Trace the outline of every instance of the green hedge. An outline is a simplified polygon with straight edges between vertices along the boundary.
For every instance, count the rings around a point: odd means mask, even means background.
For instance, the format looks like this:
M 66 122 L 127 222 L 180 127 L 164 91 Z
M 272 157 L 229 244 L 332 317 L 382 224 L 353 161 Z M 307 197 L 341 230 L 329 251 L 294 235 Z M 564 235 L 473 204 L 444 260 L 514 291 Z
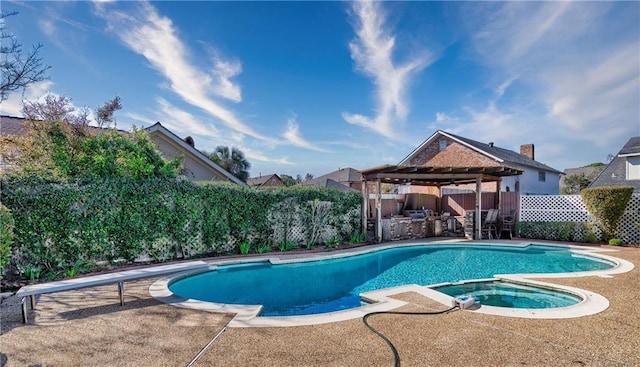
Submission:
M 14 222 L 13 217 L 9 209 L 0 203 L 0 280 L 3 278 L 4 270 L 8 263 L 13 239 Z
M 576 222 L 528 222 L 524 221 L 516 224 L 516 229 L 520 237 L 525 238 L 572 242 L 579 242 L 594 243 L 598 241 L 599 237 L 595 227 L 592 223 Z
M 146 254 L 157 261 L 238 253 L 240 244 L 264 251 L 274 248 L 287 239 L 288 230 L 283 229 L 312 223 L 322 223 L 321 233 L 334 233 L 342 242 L 362 232 L 360 215 L 361 197 L 360 193 L 321 189 L 285 189 L 261 191 L 235 185 L 221 184 L 198 185 L 186 180 L 167 178 L 149 178 L 145 179 L 121 178 L 70 183 L 49 182 L 39 178 L 5 178 L 2 183 L 3 187 L 1 200 L 11 211 L 15 221 L 14 238 L 9 259 L 11 268 L 23 277 L 35 269 L 51 278 L 72 274 L 85 269 L 98 262 L 133 261 Z M 314 202 L 331 202 L 329 211 L 321 221 L 314 217 Z M 317 243 L 305 244 L 309 247 L 320 244 L 328 239 L 320 236 Z
M 630 199 L 633 193 L 633 187 L 627 186 L 614 186 L 610 187 L 602 187 L 586 188 L 581 191 L 581 196 L 587 208 L 591 214 L 601 226 L 606 240 L 616 236 L 618 231 L 618 226 L 620 219 L 624 213 Z

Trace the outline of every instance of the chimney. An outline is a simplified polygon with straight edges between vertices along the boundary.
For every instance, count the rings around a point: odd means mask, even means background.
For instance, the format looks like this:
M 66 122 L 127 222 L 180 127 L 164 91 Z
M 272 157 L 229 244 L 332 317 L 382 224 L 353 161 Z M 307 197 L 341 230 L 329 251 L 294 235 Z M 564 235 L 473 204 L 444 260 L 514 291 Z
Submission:
M 534 149 L 534 144 L 525 144 L 520 146 L 520 154 L 524 155 L 532 159 L 533 160 L 535 160 Z
M 487 144 L 491 147 L 495 146 L 494 145 L 494 142 L 490 142 Z

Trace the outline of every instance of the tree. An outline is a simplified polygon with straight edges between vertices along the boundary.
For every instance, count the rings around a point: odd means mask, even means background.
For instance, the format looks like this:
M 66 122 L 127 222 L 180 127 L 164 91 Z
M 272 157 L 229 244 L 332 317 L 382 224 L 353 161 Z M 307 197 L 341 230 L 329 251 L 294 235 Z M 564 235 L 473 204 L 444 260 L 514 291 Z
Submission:
M 284 185 L 285 186 L 287 187 L 296 185 L 296 179 L 289 175 L 285 175 L 283 173 L 280 177 Z
M 105 103 L 103 106 L 96 109 L 96 119 L 100 127 L 108 126 L 113 122 L 116 129 L 114 113 L 122 108 L 121 101 L 120 97 L 116 96 L 113 99 Z
M 605 163 L 597 162 L 581 167 L 582 168 L 592 168 L 592 172 L 588 174 L 582 173 L 572 175 L 568 175 L 564 180 L 564 186 L 561 190 L 561 194 L 568 195 L 580 194 L 581 190 L 588 187 L 591 183 L 602 171 L 606 167 Z
M 6 32 L 6 27 L 5 18 L 17 14 L 17 12 L 0 13 L 0 72 L 1 76 L 0 93 L 0 102 L 6 100 L 11 92 L 16 90 L 25 88 L 31 84 L 47 79 L 46 73 L 50 66 L 44 65 L 43 61 L 39 54 L 43 44 L 38 44 L 33 46 L 31 51 L 24 56 L 22 46 L 14 35 Z
M 243 152 L 236 147 L 230 148 L 227 146 L 218 146 L 213 153 L 204 152 L 204 154 L 217 164 L 226 170 L 241 181 L 246 182 L 249 177 L 249 173 L 248 171 L 251 165 L 245 157 Z
M 143 130 L 135 130 L 130 134 L 119 132 L 114 129 L 102 129 L 89 126 L 88 116 L 90 111 L 86 109 L 76 110 L 68 97 L 62 96 L 47 95 L 42 102 L 26 102 L 22 111 L 30 123 L 30 130 L 27 136 L 14 142 L 17 146 L 19 152 L 16 156 L 16 169 L 14 173 L 20 175 L 35 175 L 43 177 L 56 177 L 60 179 L 123 177 L 175 177 L 182 162 L 180 158 L 169 161 L 165 161 L 157 150 L 154 144 Z M 102 113 L 104 119 L 113 120 L 113 113 L 121 107 L 119 97 L 106 104 L 107 108 Z
M 301 184 L 301 183 L 312 180 L 314 177 L 314 175 L 310 173 L 307 173 L 304 178 L 299 174 L 296 175 L 295 181 L 297 184 Z
M 89 109 L 76 109 L 73 105 L 71 99 L 65 96 L 59 96 L 48 94 L 43 101 L 26 101 L 23 106 L 23 113 L 29 124 L 29 134 L 15 142 L 18 147 L 19 153 L 16 157 L 17 174 L 31 174 L 64 178 L 75 175 L 74 161 L 82 154 L 82 143 L 90 136 L 89 119 Z
M 564 180 L 564 186 L 561 190 L 561 194 L 566 195 L 573 195 L 580 194 L 581 190 L 589 186 L 592 180 L 588 179 L 584 173 L 572 175 L 567 176 Z

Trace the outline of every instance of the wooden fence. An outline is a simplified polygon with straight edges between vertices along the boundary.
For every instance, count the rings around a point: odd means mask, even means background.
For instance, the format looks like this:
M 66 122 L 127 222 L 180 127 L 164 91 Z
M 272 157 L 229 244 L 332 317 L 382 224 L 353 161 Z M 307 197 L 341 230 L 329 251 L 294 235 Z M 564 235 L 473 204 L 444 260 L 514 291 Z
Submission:
M 465 193 L 463 194 L 453 194 L 443 195 L 442 202 L 442 211 L 446 211 L 450 212 L 452 216 L 464 216 L 467 211 L 475 211 L 476 193 Z M 500 192 L 500 216 L 508 215 L 512 211 L 519 209 L 519 196 L 517 192 Z M 493 192 L 484 192 L 481 196 L 481 206 L 482 210 L 495 209 L 497 200 L 497 193 Z

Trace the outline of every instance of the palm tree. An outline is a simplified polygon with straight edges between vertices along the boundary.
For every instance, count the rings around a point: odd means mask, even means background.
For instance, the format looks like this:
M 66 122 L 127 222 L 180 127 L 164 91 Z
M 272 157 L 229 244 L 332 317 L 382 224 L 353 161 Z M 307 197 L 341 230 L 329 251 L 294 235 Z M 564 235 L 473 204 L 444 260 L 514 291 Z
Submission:
M 235 147 L 230 148 L 227 146 L 218 146 L 213 153 L 205 153 L 210 159 L 233 175 L 241 181 L 246 182 L 249 177 L 249 173 L 248 171 L 251 165 L 244 155 L 242 151 Z

